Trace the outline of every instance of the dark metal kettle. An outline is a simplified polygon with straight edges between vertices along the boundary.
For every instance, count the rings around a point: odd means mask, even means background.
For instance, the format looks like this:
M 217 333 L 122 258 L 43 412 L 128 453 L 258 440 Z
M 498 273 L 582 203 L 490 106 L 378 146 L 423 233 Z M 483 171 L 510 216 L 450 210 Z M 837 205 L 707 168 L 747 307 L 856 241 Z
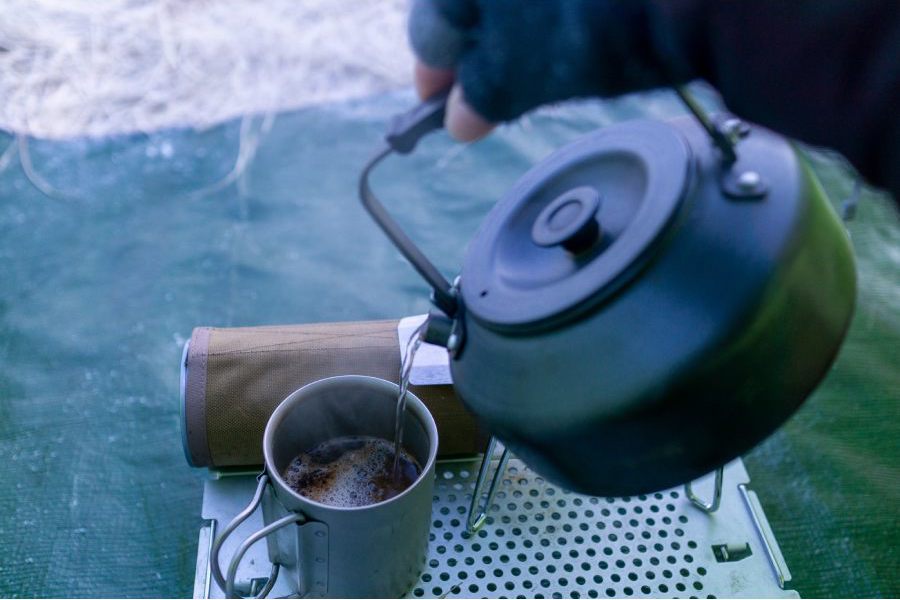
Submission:
M 678 90 L 696 116 L 663 121 L 630 121 L 604 128 L 563 147 L 530 170 L 490 212 L 468 250 L 459 278 L 452 286 L 419 251 L 378 202 L 368 184 L 369 170 L 390 152 L 409 153 L 423 134 L 442 125 L 444 98 L 429 101 L 394 121 L 385 147 L 364 170 L 359 187 L 365 207 L 435 291 L 425 339 L 449 347 L 454 386 L 463 402 L 515 453 L 541 475 L 574 491 L 608 496 L 642 494 L 690 481 L 743 454 L 774 431 L 797 409 L 828 371 L 849 325 L 855 298 L 855 266 L 847 234 L 805 161 L 784 137 L 731 118 L 709 119 L 686 94 Z

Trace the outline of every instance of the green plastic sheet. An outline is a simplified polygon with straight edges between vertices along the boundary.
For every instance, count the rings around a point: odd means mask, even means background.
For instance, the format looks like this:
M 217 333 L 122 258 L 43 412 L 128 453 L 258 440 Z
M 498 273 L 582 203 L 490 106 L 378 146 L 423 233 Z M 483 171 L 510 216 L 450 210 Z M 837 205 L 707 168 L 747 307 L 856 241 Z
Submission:
M 404 93 L 281 114 L 266 132 L 260 119 L 230 122 L 204 131 L 180 129 L 142 135 L 60 141 L 22 140 L 0 133 L 0 149 L 16 143 L 0 163 L 0 590 L 0 596 L 152 597 L 187 596 L 192 592 L 203 474 L 188 467 L 182 453 L 177 397 L 181 346 L 195 325 L 231 326 L 400 317 L 428 310 L 426 287 L 360 209 L 355 190 L 357 174 L 390 115 L 413 101 Z M 802 596 L 898 596 L 898 577 L 900 358 L 900 223 L 890 199 L 864 188 L 856 221 L 849 226 L 859 259 L 859 303 L 851 333 L 828 379 L 785 427 L 747 457 L 748 467 Z M 661 92 L 559 108 L 538 114 L 475 145 L 459 147 L 440 134 L 425 141 L 417 155 L 391 161 L 376 174 L 375 185 L 391 210 L 447 275 L 459 269 L 466 244 L 491 206 L 528 167 L 560 145 L 593 128 L 628 118 L 672 116 L 683 111 L 671 94 Z M 835 203 L 851 194 L 854 178 L 839 160 L 816 153 L 814 165 Z M 239 177 L 231 172 L 239 153 L 256 152 Z

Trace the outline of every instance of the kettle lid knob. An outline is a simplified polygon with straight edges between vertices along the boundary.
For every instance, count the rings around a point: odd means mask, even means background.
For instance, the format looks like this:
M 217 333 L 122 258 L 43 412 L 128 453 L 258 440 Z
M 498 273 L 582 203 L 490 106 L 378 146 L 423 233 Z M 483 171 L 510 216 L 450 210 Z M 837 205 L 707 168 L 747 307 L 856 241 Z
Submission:
M 596 217 L 600 204 L 600 194 L 591 186 L 580 186 L 565 192 L 548 204 L 539 214 L 533 225 L 531 233 L 532 241 L 539 246 L 548 247 L 560 245 L 573 254 L 582 252 L 592 247 L 601 235 L 600 225 Z

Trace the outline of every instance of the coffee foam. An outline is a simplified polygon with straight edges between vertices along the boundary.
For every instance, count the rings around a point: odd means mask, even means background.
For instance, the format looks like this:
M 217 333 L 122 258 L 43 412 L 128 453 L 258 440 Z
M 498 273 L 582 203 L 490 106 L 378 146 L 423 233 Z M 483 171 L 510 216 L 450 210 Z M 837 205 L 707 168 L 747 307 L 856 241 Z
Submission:
M 346 436 L 329 440 L 296 457 L 288 466 L 284 473 L 285 480 L 294 491 L 314 501 L 334 506 L 355 507 L 377 503 L 397 495 L 413 484 L 421 471 L 420 465 L 406 450 L 402 448 L 397 478 L 393 473 L 394 445 L 384 439 L 368 436 Z

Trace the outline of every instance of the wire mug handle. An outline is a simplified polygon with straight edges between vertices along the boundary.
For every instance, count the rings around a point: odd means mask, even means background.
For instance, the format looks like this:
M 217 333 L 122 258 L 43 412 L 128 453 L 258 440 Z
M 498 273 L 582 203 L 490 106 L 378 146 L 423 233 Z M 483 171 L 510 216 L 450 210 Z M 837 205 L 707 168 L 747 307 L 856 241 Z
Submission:
M 261 501 L 266 487 L 269 483 L 269 476 L 264 472 L 258 476 L 258 485 L 255 493 L 249 504 L 235 517 L 215 540 L 210 553 L 210 566 L 211 572 L 219 588 L 223 590 L 227 598 L 241 598 L 235 591 L 235 579 L 238 567 L 245 554 L 253 544 L 287 525 L 294 523 L 302 523 L 306 521 L 306 517 L 301 513 L 294 512 L 262 528 L 245 539 L 240 545 L 232 557 L 227 572 L 227 577 L 223 577 L 219 563 L 219 554 L 222 546 L 231 533 L 256 511 Z M 266 584 L 254 598 L 265 598 L 275 585 L 280 569 L 280 563 L 272 563 L 272 568 Z

